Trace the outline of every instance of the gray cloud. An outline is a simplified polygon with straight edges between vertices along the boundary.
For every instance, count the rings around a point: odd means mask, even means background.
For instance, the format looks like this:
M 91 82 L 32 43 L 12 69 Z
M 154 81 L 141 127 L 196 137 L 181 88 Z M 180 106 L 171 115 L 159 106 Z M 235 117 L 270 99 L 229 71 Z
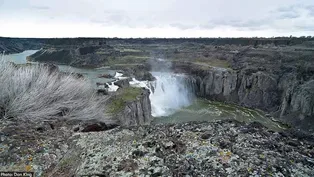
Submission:
M 310 24 L 312 25 L 298 25 L 295 27 L 299 30 L 308 31 L 314 31 L 314 24 Z
M 31 6 L 32 9 L 41 10 L 48 10 L 51 8 L 47 6 Z
M 208 0 L 180 0 L 153 0 L 148 2 L 147 0 L 95 0 L 91 1 L 83 0 L 14 0 L 0 0 L 0 22 L 5 22 L 9 19 L 10 23 L 14 23 L 14 27 L 18 26 L 22 21 L 25 25 L 35 23 L 38 25 L 52 23 L 58 25 L 76 25 L 89 26 L 93 25 L 103 27 L 119 29 L 125 28 L 140 29 L 153 29 L 158 28 L 162 29 L 171 28 L 180 31 L 184 34 L 192 30 L 214 30 L 218 31 L 223 28 L 235 31 L 248 31 L 254 33 L 257 31 L 268 31 L 281 32 L 297 31 L 301 33 L 304 31 L 314 31 L 311 26 L 314 19 L 314 0 L 258 0 L 254 1 L 242 0 L 226 0 L 222 1 Z M 26 20 L 21 21 L 21 17 Z M 5 30 L 0 29 L 0 33 Z M 205 32 L 203 34 L 210 34 Z
M 271 13 L 273 16 L 273 18 L 280 19 L 292 19 L 299 18 L 301 16 L 300 11 L 304 10 L 304 9 L 303 5 L 299 4 L 296 4 L 288 6 L 280 7 L 273 11 L 271 11 Z
M 294 12 L 290 12 L 290 14 L 288 11 L 287 13 L 283 13 L 278 17 L 281 19 L 292 19 L 300 17 L 300 14 L 298 14 Z
M 314 5 L 311 5 L 309 6 L 304 7 L 308 10 L 309 17 L 310 16 L 314 17 Z
M 96 19 L 91 19 L 90 21 L 91 23 L 102 24 L 107 24 L 108 22 L 108 21 Z
M 218 26 L 227 26 L 236 28 L 240 30 L 250 30 L 254 31 L 254 30 L 277 29 L 281 31 L 286 29 L 288 25 L 283 25 L 281 28 L 278 24 L 286 22 L 281 20 L 297 19 L 296 24 L 297 25 L 293 25 L 292 21 L 290 21 L 289 30 L 294 28 L 298 30 L 314 31 L 314 25 L 307 23 L 308 17 L 314 17 L 314 6 L 306 6 L 298 4 L 295 4 L 290 6 L 280 7 L 274 10 L 269 10 L 266 16 L 259 18 L 249 19 L 251 18 L 235 19 L 228 19 L 212 20 L 207 23 L 200 25 L 201 28 L 210 29 L 214 28 Z M 309 16 L 304 16 L 303 12 L 307 11 L 309 12 Z M 301 25 L 298 23 L 304 23 Z
M 191 25 L 184 24 L 178 23 L 173 23 L 169 25 L 172 27 L 178 28 L 184 30 L 185 30 L 193 28 L 195 28 L 195 26 Z
M 314 11 L 314 5 L 309 5 L 305 7 L 306 9 L 312 12 Z
M 122 11 L 113 11 L 105 10 L 107 11 L 103 11 L 103 13 L 98 14 L 94 17 L 92 17 L 90 18 L 90 22 L 93 23 L 100 24 L 104 26 L 112 25 L 129 26 L 129 27 L 131 26 L 130 21 L 131 23 L 131 20 L 126 12 Z
M 290 6 L 286 6 L 280 7 L 273 11 L 275 13 L 279 12 L 280 13 L 281 12 L 285 13 L 286 12 L 290 12 L 295 10 L 296 7 L 297 9 L 296 5 L 292 5 Z
M 253 19 L 245 20 L 226 20 L 222 19 L 220 20 L 212 20 L 207 23 L 200 25 L 201 28 L 208 29 L 212 29 L 220 26 L 231 27 L 238 28 L 236 29 L 243 30 L 258 30 L 265 29 L 267 25 L 266 20 L 269 24 L 270 22 L 270 20 L 266 19 L 257 19 L 251 20 Z

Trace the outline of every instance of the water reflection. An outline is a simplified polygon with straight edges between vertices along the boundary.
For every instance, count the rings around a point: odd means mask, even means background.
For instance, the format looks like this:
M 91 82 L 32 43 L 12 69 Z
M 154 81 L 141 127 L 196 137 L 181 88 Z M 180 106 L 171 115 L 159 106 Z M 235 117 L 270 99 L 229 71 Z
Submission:
M 90 81 L 92 85 L 96 88 L 96 82 L 103 83 L 115 80 L 113 79 L 103 78 L 99 78 L 100 75 L 108 74 L 113 75 L 115 74 L 115 70 L 110 70 L 110 68 L 104 67 L 92 69 L 93 68 L 79 68 L 66 65 L 58 65 L 60 71 L 70 73 L 79 73 L 81 74 Z M 23 52 L 22 53 L 12 54 L 2 56 L 5 60 L 19 64 L 33 63 L 36 64 L 36 62 L 31 62 L 27 61 L 27 57 L 37 52 L 39 50 L 27 50 Z
M 273 130 L 279 131 L 283 129 L 278 123 L 274 122 L 269 118 L 265 116 L 265 114 L 261 111 L 245 108 L 240 106 L 211 101 L 203 99 L 197 99 L 193 104 L 187 107 L 181 109 L 169 116 L 162 117 L 158 117 L 154 119 L 154 123 L 175 123 L 179 122 L 200 121 L 214 121 L 228 119 L 234 119 L 243 122 L 252 122 L 254 121 L 259 122 Z

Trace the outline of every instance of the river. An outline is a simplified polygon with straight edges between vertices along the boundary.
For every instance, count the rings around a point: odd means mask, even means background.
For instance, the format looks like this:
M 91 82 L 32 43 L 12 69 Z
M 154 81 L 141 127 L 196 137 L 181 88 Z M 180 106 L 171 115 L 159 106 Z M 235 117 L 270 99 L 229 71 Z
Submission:
M 60 71 L 64 72 L 73 73 L 79 73 L 81 74 L 89 80 L 94 87 L 96 87 L 96 84 L 97 82 L 104 83 L 108 82 L 113 80 L 114 79 L 100 78 L 99 79 L 99 75 L 108 74 L 113 75 L 115 74 L 115 70 L 111 70 L 108 68 L 94 68 L 96 69 L 88 68 L 82 68 L 74 67 L 66 65 L 58 65 Z M 4 59 L 5 60 L 16 63 L 16 64 L 37 63 L 35 62 L 30 62 L 26 60 L 26 57 L 31 55 L 37 52 L 39 50 L 27 50 L 21 53 L 13 54 L 11 54 L 2 56 Z

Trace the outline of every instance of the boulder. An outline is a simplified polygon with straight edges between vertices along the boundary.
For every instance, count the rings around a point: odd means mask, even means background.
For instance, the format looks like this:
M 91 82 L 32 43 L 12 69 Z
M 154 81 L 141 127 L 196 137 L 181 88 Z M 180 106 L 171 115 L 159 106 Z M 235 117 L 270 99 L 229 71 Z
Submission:
M 115 85 L 119 86 L 121 88 L 125 88 L 130 86 L 129 82 L 132 80 L 129 78 L 125 78 L 127 79 L 123 79 L 115 81 L 114 84 Z
M 109 74 L 102 74 L 97 77 L 102 78 L 106 78 L 110 79 L 114 77 L 113 76 Z
M 108 94 L 108 89 L 104 88 L 106 89 L 99 89 L 97 90 L 97 94 L 102 95 L 108 95 L 109 93 Z

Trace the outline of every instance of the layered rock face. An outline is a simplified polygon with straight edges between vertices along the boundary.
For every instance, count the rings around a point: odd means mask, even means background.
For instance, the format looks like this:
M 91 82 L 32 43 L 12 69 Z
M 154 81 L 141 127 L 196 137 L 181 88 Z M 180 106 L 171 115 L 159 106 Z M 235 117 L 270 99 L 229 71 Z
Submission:
M 299 85 L 291 85 L 293 86 L 287 88 L 283 94 L 283 98 L 280 109 L 280 117 L 282 118 L 286 117 L 291 122 L 297 124 L 299 124 L 304 127 L 309 127 L 313 125 L 314 111 L 314 80 L 311 80 Z
M 287 78 L 278 78 L 278 76 L 260 71 L 249 75 L 242 71 L 239 72 L 230 70 L 224 70 L 213 68 L 210 70 L 205 71 L 203 76 L 197 75 L 191 75 L 190 80 L 193 85 L 196 95 L 207 98 L 207 99 L 220 101 L 238 104 L 246 107 L 262 109 L 262 110 L 273 113 L 274 116 L 279 117 L 283 120 L 293 124 L 298 124 L 305 120 L 311 121 L 314 115 L 314 80 L 307 81 L 303 84 L 292 83 L 286 80 Z
M 0 53 L 5 52 L 5 54 L 10 54 L 23 52 L 25 50 L 36 50 L 40 49 L 43 44 L 44 40 L 42 39 L 37 39 L 31 38 L 33 39 L 21 38 L 4 38 L 0 37 Z
M 64 46 L 52 47 L 44 49 L 43 49 L 28 57 L 28 60 L 32 61 L 43 62 L 50 62 L 58 64 L 65 64 L 75 66 L 83 66 L 96 67 L 100 64 L 98 63 L 103 63 L 107 58 L 109 56 L 113 55 L 110 46 L 103 44 L 102 45 L 78 46 Z
M 193 73 L 190 77 L 190 82 L 194 85 L 193 87 L 197 96 L 204 97 L 213 100 L 228 102 L 232 103 L 236 103 L 247 107 L 258 108 L 269 111 L 274 111 L 279 101 L 278 98 L 281 95 L 278 93 L 277 82 L 275 76 L 265 74 L 264 72 L 258 72 L 248 75 L 243 72 L 239 72 L 218 68 L 211 68 L 210 70 L 202 71 L 202 73 Z
M 185 72 L 189 77 L 188 82 L 193 88 L 197 96 L 219 101 L 237 104 L 247 107 L 261 109 L 286 122 L 299 127 L 304 128 L 308 131 L 313 131 L 314 105 L 314 70 L 309 53 L 302 54 L 302 58 L 294 52 L 280 54 L 269 51 L 263 55 L 265 51 L 256 51 L 247 51 L 237 55 L 233 59 L 233 64 L 231 68 L 221 68 L 206 66 L 188 62 L 173 62 L 173 68 L 178 72 Z
M 150 94 L 149 90 L 145 89 L 143 89 L 141 94 L 136 97 L 136 99 L 131 101 L 127 102 L 123 108 L 116 116 L 119 120 L 120 124 L 123 126 L 133 126 L 149 124 L 152 120 L 151 111 L 151 104 L 149 98 L 149 94 Z

